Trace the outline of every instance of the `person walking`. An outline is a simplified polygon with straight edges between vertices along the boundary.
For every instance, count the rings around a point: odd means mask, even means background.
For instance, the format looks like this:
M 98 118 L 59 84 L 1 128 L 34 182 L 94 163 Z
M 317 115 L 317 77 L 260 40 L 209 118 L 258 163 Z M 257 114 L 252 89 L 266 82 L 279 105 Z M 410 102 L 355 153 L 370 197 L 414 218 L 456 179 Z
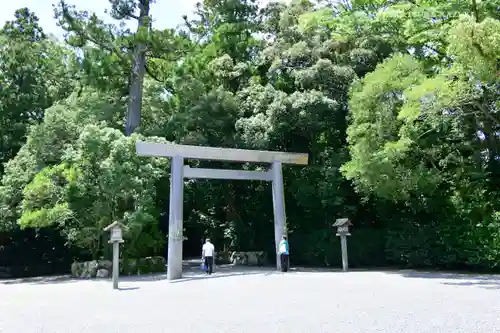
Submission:
M 210 275 L 213 271 L 214 257 L 215 250 L 214 245 L 209 241 L 211 240 L 207 238 L 202 248 L 202 259 L 204 262 L 206 273 Z
M 281 265 L 281 270 L 282 272 L 286 272 L 288 271 L 289 257 L 289 245 L 286 236 L 283 236 L 278 248 L 279 250 L 280 259 Z

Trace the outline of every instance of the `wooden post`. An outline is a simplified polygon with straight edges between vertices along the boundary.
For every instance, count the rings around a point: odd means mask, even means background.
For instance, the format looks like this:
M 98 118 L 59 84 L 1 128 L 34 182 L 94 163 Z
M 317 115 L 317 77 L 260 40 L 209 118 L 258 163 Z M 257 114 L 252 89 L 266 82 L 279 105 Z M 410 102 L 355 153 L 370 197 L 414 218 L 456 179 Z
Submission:
M 118 289 L 119 271 L 119 242 L 115 241 L 114 243 L 113 241 L 113 260 L 112 273 L 113 289 Z
M 348 261 L 347 240 L 347 236 L 350 236 L 349 230 L 349 226 L 352 225 L 348 218 L 340 218 L 342 219 L 337 219 L 333 226 L 338 228 L 337 229 L 337 236 L 340 236 L 341 244 L 342 269 L 345 273 L 348 269 Z
M 281 241 L 283 236 L 286 236 L 286 218 L 285 209 L 284 188 L 282 172 L 282 162 L 273 162 L 272 169 L 272 192 L 273 204 L 274 218 L 275 240 L 276 267 L 278 271 L 281 270 L 281 260 L 279 252 L 279 245 Z
M 182 261 L 183 257 L 182 252 L 183 248 L 183 192 L 184 182 L 183 173 L 184 159 L 180 156 L 173 156 L 171 164 L 171 188 L 169 224 L 168 239 L 168 251 L 167 274 L 167 279 L 170 280 L 180 279 L 182 276 Z
M 345 234 L 340 236 L 341 244 L 342 263 L 343 271 L 347 271 L 348 267 L 348 261 L 347 242 L 347 238 Z
M 118 285 L 119 279 L 119 244 L 124 242 L 122 235 L 122 230 L 125 226 L 119 222 L 114 222 L 106 227 L 103 231 L 110 231 L 110 239 L 108 243 L 112 244 L 113 259 L 112 264 L 112 275 L 113 289 L 119 289 Z

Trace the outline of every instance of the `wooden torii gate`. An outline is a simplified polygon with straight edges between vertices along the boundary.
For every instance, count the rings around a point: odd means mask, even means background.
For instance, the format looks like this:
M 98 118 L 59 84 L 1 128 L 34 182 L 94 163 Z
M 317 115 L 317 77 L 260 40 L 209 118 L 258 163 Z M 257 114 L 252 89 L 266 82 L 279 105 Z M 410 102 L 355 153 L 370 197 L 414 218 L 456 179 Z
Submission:
M 168 255 L 167 280 L 174 280 L 182 277 L 182 253 L 183 231 L 183 196 L 184 178 L 250 180 L 272 181 L 272 186 L 276 254 L 277 256 L 277 269 L 280 269 L 280 261 L 277 254 L 279 242 L 285 233 L 286 221 L 283 180 L 282 173 L 282 164 L 308 165 L 308 154 L 223 148 L 172 144 L 149 143 L 138 141 L 136 145 L 136 152 L 139 156 L 162 157 L 171 157 L 170 207 L 168 241 Z M 255 171 L 220 169 L 192 168 L 183 164 L 185 159 L 215 160 L 222 161 L 264 163 L 272 164 L 268 171 Z

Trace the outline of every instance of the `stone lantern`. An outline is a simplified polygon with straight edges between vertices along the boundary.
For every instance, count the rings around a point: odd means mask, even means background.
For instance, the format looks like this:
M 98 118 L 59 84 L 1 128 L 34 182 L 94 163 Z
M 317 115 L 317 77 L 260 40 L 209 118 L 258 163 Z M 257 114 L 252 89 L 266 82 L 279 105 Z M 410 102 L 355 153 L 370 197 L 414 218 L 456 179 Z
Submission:
M 113 289 L 118 289 L 119 267 L 119 244 L 123 243 L 124 241 L 122 236 L 122 232 L 125 226 L 120 222 L 116 221 L 106 227 L 103 230 L 110 233 L 110 239 L 108 242 L 113 245 L 113 258 L 112 271 Z
M 341 241 L 341 245 L 342 263 L 343 271 L 347 271 L 348 267 L 348 263 L 347 242 L 347 236 L 350 236 L 349 230 L 349 226 L 352 226 L 352 224 L 348 218 L 339 218 L 341 219 L 337 219 L 333 226 L 337 228 L 337 236 L 340 236 Z

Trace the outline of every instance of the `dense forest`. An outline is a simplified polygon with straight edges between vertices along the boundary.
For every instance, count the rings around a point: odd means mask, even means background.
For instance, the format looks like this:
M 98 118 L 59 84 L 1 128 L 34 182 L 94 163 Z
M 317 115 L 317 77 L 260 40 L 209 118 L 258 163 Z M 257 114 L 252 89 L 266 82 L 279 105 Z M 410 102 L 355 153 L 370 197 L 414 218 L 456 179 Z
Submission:
M 424 267 L 495 270 L 500 264 L 500 0 L 299 0 L 262 4 L 254 0 L 205 0 L 184 17 L 184 23 L 175 29 L 157 30 L 154 26 L 153 0 L 111 0 L 109 13 L 89 13 L 62 1 L 54 6 L 54 18 L 64 31 L 64 41 L 44 33 L 35 12 L 23 7 L 0 31 L 0 265 L 18 269 L 16 274 L 39 274 L 68 270 L 72 259 L 109 257 L 108 235 L 101 229 L 117 219 L 128 225 L 123 255 L 135 258 L 165 254 L 168 226 L 169 160 L 139 157 L 134 153 L 136 140 L 309 153 L 309 166 L 284 168 L 287 222 L 293 265 L 337 266 L 340 262 L 340 245 L 332 226 L 336 218 L 349 217 L 353 223 L 349 246 L 350 264 L 359 267 L 377 266 Z M 184 256 L 198 256 L 201 237 L 210 236 L 220 250 L 274 250 L 271 190 L 266 182 L 216 181 L 186 181 L 184 193 Z M 192 166 L 256 169 L 261 166 L 190 160 Z

